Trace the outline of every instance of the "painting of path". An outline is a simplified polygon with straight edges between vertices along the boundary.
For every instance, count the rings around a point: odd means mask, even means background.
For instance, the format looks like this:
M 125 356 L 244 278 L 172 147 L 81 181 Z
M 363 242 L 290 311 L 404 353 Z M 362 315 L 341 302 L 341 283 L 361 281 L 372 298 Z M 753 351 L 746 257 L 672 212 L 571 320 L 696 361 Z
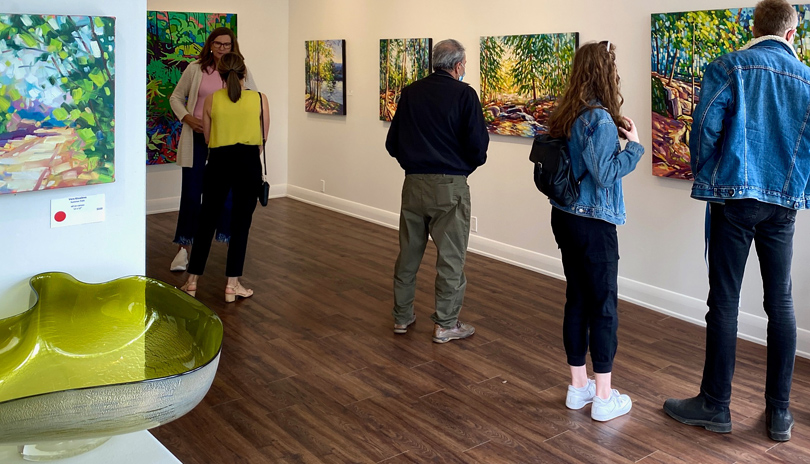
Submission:
M 306 92 L 305 99 L 305 112 L 339 115 L 346 115 L 345 58 L 345 40 L 315 40 L 313 41 L 305 41 L 306 52 L 305 67 Z
M 380 41 L 380 119 L 384 121 L 391 121 L 396 111 L 400 96 L 403 88 L 413 82 L 427 76 L 431 73 L 431 63 L 432 39 L 427 38 L 421 39 L 384 39 Z
M 68 16 L 0 14 L 0 195 L 113 182 L 115 172 L 114 132 L 115 18 L 95 16 Z
M 481 90 L 481 100 L 488 131 L 495 134 L 528 137 L 533 137 L 547 131 L 546 122 L 558 99 L 564 91 L 567 83 L 574 54 L 578 46 L 578 33 L 546 34 L 482 37 L 480 42 Z

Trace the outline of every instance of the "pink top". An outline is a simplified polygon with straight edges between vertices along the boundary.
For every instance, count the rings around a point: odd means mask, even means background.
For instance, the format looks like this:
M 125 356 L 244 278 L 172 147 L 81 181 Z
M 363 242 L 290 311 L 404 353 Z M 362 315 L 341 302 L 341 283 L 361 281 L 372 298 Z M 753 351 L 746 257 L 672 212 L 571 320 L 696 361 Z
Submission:
M 221 79 L 219 73 L 214 70 L 210 73 L 203 70 L 202 78 L 198 92 L 198 97 L 193 114 L 193 116 L 199 119 L 203 118 L 204 103 L 206 98 L 218 90 L 224 88 L 224 83 Z

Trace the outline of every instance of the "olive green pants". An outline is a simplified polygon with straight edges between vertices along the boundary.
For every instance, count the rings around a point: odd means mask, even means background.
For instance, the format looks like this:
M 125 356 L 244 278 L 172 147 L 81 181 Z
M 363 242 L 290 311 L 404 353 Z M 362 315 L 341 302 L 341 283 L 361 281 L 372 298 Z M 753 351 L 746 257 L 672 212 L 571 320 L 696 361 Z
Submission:
M 430 318 L 445 329 L 455 326 L 463 301 L 467 281 L 463 270 L 469 238 L 470 224 L 470 195 L 466 177 L 458 175 L 426 174 L 412 174 L 406 176 L 403 186 L 399 234 L 400 252 L 395 265 L 394 280 L 394 303 L 393 314 L 396 324 L 406 324 L 413 316 L 417 273 L 425 251 L 429 235 L 434 241 L 437 251 L 435 290 L 435 312 Z

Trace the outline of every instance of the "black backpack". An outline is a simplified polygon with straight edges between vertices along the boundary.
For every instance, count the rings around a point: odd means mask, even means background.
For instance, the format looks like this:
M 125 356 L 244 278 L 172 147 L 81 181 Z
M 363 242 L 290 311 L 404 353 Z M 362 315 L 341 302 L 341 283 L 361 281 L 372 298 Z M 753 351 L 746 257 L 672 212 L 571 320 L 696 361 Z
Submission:
M 579 184 L 584 177 L 584 173 L 578 180 L 574 175 L 566 138 L 554 138 L 545 133 L 537 136 L 534 140 L 529 158 L 534 164 L 534 180 L 536 187 L 550 199 L 561 206 L 567 206 L 575 202 L 579 196 Z

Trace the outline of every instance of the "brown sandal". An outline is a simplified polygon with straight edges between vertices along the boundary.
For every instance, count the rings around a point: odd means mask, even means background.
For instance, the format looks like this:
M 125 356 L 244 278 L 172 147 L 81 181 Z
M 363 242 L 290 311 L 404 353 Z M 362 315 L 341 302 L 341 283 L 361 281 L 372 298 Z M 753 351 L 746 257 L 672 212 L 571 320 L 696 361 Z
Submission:
M 236 301 L 237 297 L 246 298 L 250 298 L 253 294 L 253 290 L 245 288 L 240 282 L 235 286 L 226 286 L 225 295 L 225 301 L 229 303 Z
M 187 281 L 184 285 L 180 287 L 180 291 L 181 290 L 185 292 L 191 296 L 194 297 L 196 296 L 197 285 L 196 281 L 192 283 Z

